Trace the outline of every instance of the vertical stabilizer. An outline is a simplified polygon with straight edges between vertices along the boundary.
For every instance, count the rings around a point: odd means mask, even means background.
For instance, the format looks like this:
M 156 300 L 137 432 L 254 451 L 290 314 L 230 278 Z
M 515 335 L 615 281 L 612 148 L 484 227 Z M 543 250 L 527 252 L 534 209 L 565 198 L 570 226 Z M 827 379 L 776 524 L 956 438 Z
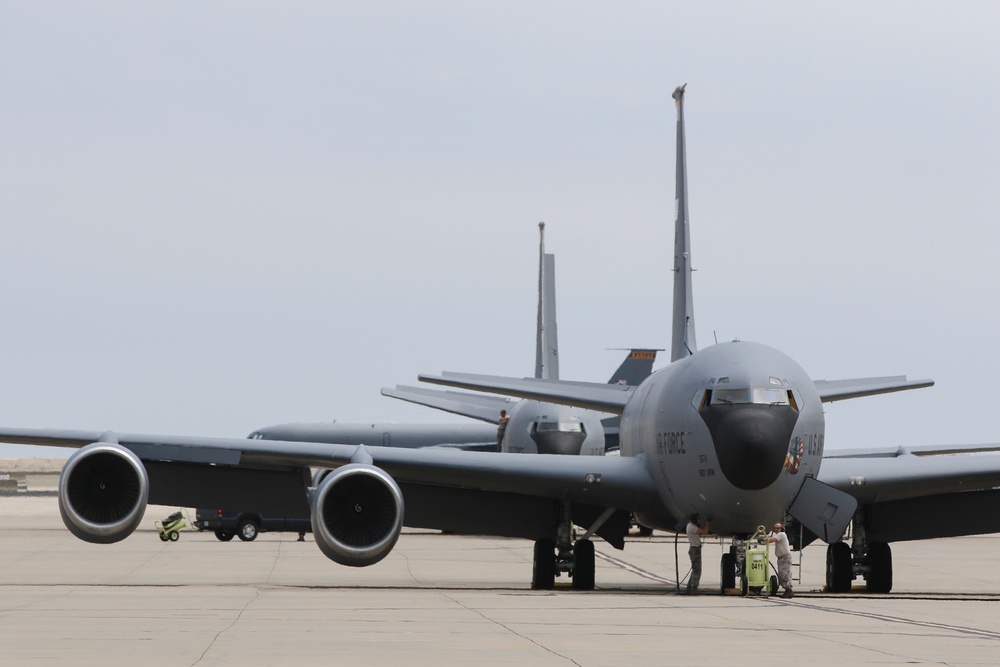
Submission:
M 639 348 L 633 348 L 620 366 L 610 378 L 607 384 L 638 386 L 652 373 L 652 369 L 657 353 L 661 349 Z
M 555 293 L 555 256 L 544 252 L 544 222 L 540 222 L 539 279 L 539 291 L 536 344 L 536 361 L 535 378 L 559 380 Z
M 687 187 L 686 168 L 686 143 L 683 107 L 686 84 L 676 88 L 672 96 L 676 100 L 677 116 L 675 206 L 675 227 L 673 313 L 671 353 L 671 361 L 676 361 L 697 351 L 695 332 L 692 291 Z

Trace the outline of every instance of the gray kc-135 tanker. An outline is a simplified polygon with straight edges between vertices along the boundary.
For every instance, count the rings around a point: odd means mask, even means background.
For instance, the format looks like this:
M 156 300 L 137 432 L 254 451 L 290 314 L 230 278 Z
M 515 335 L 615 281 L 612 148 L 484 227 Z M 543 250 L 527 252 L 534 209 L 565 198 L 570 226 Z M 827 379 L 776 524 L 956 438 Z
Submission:
M 438 390 L 418 387 L 383 388 L 384 395 L 478 420 L 467 424 L 348 423 L 291 423 L 268 426 L 256 430 L 248 437 L 255 439 L 416 448 L 437 447 L 463 450 L 580 455 L 601 455 L 618 447 L 619 418 L 571 406 L 471 393 Z M 544 223 L 540 223 L 538 307 L 536 337 L 536 379 L 558 379 L 558 340 L 556 320 L 555 256 L 544 252 Z M 617 385 L 639 385 L 651 372 L 658 349 L 632 349 L 608 382 Z M 508 422 L 500 438 L 497 429 L 501 410 L 509 412 Z
M 538 455 L 219 438 L 125 434 L 54 429 L 0 428 L 0 441 L 79 448 L 64 465 L 57 499 L 65 525 L 75 535 L 90 542 L 111 543 L 124 539 L 136 529 L 148 502 L 193 507 L 239 507 L 274 515 L 310 515 L 317 545 L 332 560 L 349 566 L 372 566 L 392 551 L 403 525 L 467 533 L 517 537 L 534 541 L 533 588 L 554 586 L 556 539 L 569 523 L 584 529 L 574 543 L 573 587 L 594 588 L 594 535 L 622 549 L 631 511 L 647 527 L 671 530 L 692 511 L 711 518 L 713 530 L 723 536 L 745 537 L 762 524 L 791 517 L 808 537 L 827 541 L 827 586 L 843 592 L 861 575 L 871 591 L 887 592 L 893 586 L 890 542 L 1000 531 L 1000 459 L 996 446 L 897 447 L 825 454 L 823 402 L 930 386 L 931 381 L 909 381 L 903 377 L 816 382 L 789 356 L 762 344 L 737 341 L 697 349 L 693 313 L 685 152 L 684 85 L 674 92 L 677 109 L 677 144 L 672 361 L 636 386 L 448 374 L 421 380 L 621 414 L 621 457 Z M 722 586 L 732 586 L 737 566 L 731 551 L 722 557 Z M 309 466 L 334 469 L 310 490 Z M 852 522 L 852 543 L 840 541 Z

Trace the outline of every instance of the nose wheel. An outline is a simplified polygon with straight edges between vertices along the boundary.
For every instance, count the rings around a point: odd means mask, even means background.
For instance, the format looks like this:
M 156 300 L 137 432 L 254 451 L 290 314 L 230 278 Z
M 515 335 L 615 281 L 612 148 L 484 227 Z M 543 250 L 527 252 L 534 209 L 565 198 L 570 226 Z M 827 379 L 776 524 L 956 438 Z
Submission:
M 736 587 L 738 572 L 738 567 L 735 546 L 731 546 L 729 551 L 721 556 L 721 568 L 720 572 L 721 592 L 726 593 L 727 591 Z

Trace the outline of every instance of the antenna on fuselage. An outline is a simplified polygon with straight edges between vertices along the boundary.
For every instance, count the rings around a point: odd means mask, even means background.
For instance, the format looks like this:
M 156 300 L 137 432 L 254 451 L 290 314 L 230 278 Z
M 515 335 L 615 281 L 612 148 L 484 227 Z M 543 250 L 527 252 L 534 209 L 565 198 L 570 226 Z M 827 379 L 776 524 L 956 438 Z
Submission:
M 536 359 L 535 378 L 559 380 L 557 329 L 556 323 L 554 266 L 555 258 L 553 254 L 544 254 L 544 236 L 545 222 L 539 222 L 540 239 L 539 262 L 539 289 L 536 344 Z
M 671 97 L 676 101 L 677 115 L 675 206 L 675 230 L 673 304 L 671 362 L 691 355 L 697 350 L 694 321 L 690 255 L 689 221 L 688 216 L 686 167 L 686 145 L 683 106 L 686 84 L 675 89 Z

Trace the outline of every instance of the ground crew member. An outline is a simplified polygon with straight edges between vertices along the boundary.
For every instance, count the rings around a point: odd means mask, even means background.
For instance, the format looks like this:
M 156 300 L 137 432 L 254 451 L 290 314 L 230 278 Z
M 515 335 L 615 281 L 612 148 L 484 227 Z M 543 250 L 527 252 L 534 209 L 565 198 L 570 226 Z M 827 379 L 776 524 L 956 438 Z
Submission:
M 510 418 L 507 414 L 506 410 L 500 410 L 500 417 L 498 421 L 497 442 L 497 451 L 502 451 L 502 444 L 506 428 Z
M 700 581 L 702 560 L 701 555 L 702 546 L 701 541 L 701 536 L 709 533 L 710 522 L 706 520 L 704 528 L 699 526 L 701 517 L 696 511 L 690 515 L 690 519 L 686 528 L 686 532 L 689 542 L 689 556 L 691 563 L 691 572 L 687 586 L 687 593 L 691 594 L 698 588 Z
M 782 594 L 782 598 L 792 598 L 793 594 L 791 576 L 791 551 L 787 535 L 783 530 L 783 525 L 779 522 L 774 524 L 773 532 L 768 536 L 769 542 L 774 544 L 774 553 L 777 559 L 777 571 L 779 584 L 784 590 Z

